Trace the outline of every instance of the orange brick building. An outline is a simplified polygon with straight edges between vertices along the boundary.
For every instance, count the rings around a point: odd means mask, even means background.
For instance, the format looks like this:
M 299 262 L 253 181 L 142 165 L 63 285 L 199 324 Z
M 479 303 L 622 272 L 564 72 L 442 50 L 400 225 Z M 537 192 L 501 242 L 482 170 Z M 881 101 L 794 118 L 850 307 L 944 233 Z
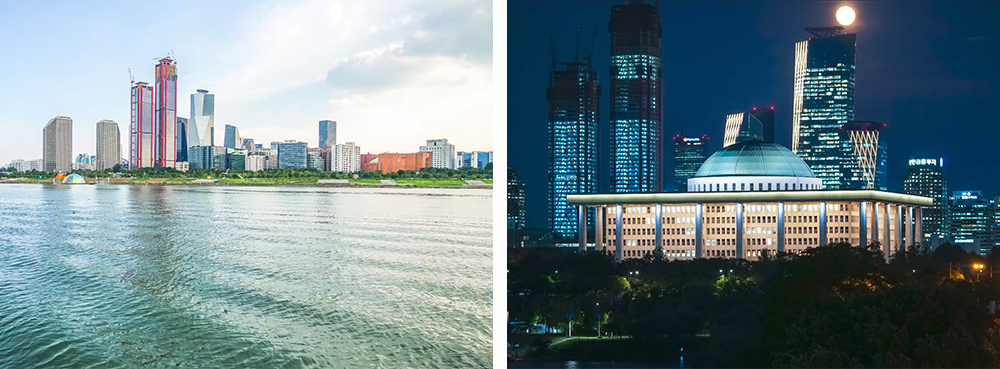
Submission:
M 402 170 L 415 171 L 419 171 L 423 168 L 432 167 L 432 152 L 417 152 L 415 153 L 385 153 L 376 155 L 368 154 L 362 154 L 362 161 L 365 171 L 381 171 L 383 174 L 395 172 Z

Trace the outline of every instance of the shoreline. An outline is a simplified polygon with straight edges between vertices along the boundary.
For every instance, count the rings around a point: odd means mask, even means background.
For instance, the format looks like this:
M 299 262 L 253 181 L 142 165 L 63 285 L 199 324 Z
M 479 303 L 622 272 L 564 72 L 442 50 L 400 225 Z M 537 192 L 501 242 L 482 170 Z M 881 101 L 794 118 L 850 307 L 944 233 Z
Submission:
M 306 183 L 254 182 L 250 183 L 244 182 L 206 182 L 184 181 L 149 181 L 115 180 L 99 184 L 89 177 L 86 184 L 54 184 L 49 181 L 14 181 L 8 180 L 0 181 L 0 184 L 31 184 L 60 186 L 65 185 L 126 185 L 157 186 L 235 186 L 258 187 L 308 187 L 331 188 L 388 188 L 399 189 L 403 188 L 416 189 L 493 189 L 493 184 L 450 186 L 417 186 L 405 184 L 369 184 L 347 183 Z

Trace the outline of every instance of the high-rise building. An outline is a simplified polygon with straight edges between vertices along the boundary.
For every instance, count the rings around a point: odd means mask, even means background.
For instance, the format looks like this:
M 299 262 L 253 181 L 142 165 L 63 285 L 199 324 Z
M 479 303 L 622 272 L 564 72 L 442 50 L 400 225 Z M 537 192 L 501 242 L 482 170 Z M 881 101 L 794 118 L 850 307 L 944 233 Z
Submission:
M 154 104 L 153 87 L 145 82 L 134 82 L 131 88 L 131 104 L 129 169 L 136 169 L 153 167 L 156 144 L 154 129 Z
M 337 122 L 330 120 L 320 120 L 319 123 L 319 147 L 322 148 L 329 147 L 333 147 L 336 143 L 336 126 Z
M 177 135 L 177 147 L 176 145 L 177 152 L 176 157 L 177 162 L 187 162 L 188 152 L 189 146 L 187 142 L 188 136 L 187 131 L 188 123 L 188 119 L 183 117 L 177 117 L 177 125 L 176 129 Z
M 556 64 L 554 59 L 546 93 L 548 100 L 548 139 L 547 228 L 551 231 L 556 242 L 572 241 L 577 238 L 577 222 L 580 216 L 576 207 L 566 204 L 566 195 L 573 193 L 598 193 L 598 149 L 597 142 L 601 88 L 598 82 L 597 72 L 592 71 L 589 57 L 581 62 L 578 58 L 572 62 Z M 589 226 L 593 227 L 594 213 L 589 208 L 586 215 Z M 469 161 L 475 160 L 470 154 Z
M 238 148 L 238 145 L 242 145 L 242 139 L 239 134 L 238 128 L 234 126 L 230 125 L 225 125 L 225 130 L 224 147 L 231 148 Z
M 507 229 L 523 229 L 525 222 L 525 197 L 524 184 L 517 173 L 512 168 L 508 167 L 507 171 L 508 175 L 507 184 Z
M 342 144 L 337 144 L 331 148 L 331 171 L 338 172 L 357 172 L 361 170 L 360 159 L 360 147 L 353 142 L 349 142 Z
M 421 146 L 418 151 L 425 152 L 433 152 L 433 167 L 438 168 L 444 168 L 455 169 L 455 165 L 454 161 L 455 157 L 455 147 L 453 144 L 449 144 L 447 139 L 435 139 L 431 140 L 427 140 L 426 146 Z
M 307 153 L 307 168 L 311 168 L 320 171 L 325 171 L 325 163 L 322 156 L 323 150 L 322 148 L 308 148 Z
M 848 159 L 843 162 L 841 169 L 843 178 L 839 179 L 842 189 L 873 189 L 886 190 L 886 150 L 884 142 L 879 140 L 880 132 L 886 125 L 881 123 L 858 121 L 852 121 L 842 126 L 841 141 L 849 143 L 850 151 L 841 154 Z
M 256 148 L 256 146 L 253 139 L 246 138 L 248 139 L 242 139 L 242 148 L 248 152 L 254 151 Z
M 94 169 L 99 171 L 109 169 L 120 163 L 121 158 L 120 147 L 121 149 L 120 134 L 118 123 L 112 120 L 100 120 L 96 125 L 96 147 L 97 153 Z
M 616 5 L 612 7 L 609 29 L 611 37 L 610 95 L 610 137 L 611 191 L 616 193 L 659 192 L 662 188 L 663 131 L 661 103 L 662 91 L 661 62 L 661 45 L 662 31 L 658 6 L 640 1 L 629 1 L 628 5 Z
M 949 232 L 954 244 L 961 246 L 968 252 L 975 252 L 984 255 L 994 246 L 994 234 L 993 221 L 995 204 L 991 198 L 982 195 L 980 191 L 953 191 L 948 209 Z
M 260 171 L 265 169 L 265 165 L 266 155 L 257 155 L 251 154 L 246 157 L 245 166 L 245 171 Z
M 815 37 L 796 43 L 794 69 L 792 151 L 802 158 L 824 184 L 824 188 L 833 190 L 849 188 L 843 171 L 857 161 L 851 157 L 853 150 L 849 142 L 841 136 L 840 128 L 854 119 L 854 105 L 856 34 L 844 33 L 844 27 L 805 28 Z
M 58 116 L 51 119 L 45 126 L 43 130 L 43 170 L 49 172 L 70 172 L 73 168 L 72 143 L 72 119 L 65 116 Z
M 693 177 L 704 162 L 708 156 L 707 152 L 709 141 L 708 136 L 696 137 L 688 137 L 681 135 L 675 135 L 674 140 L 674 192 L 687 192 L 687 180 Z
M 946 181 L 943 174 L 943 158 L 910 157 L 907 172 L 903 185 L 905 194 L 934 198 L 934 205 L 923 208 L 922 217 L 923 226 L 922 245 L 934 245 L 949 239 L 948 224 L 948 209 L 949 201 Z
M 278 144 L 277 153 L 277 162 L 278 168 L 285 169 L 285 168 L 300 169 L 306 168 L 307 164 L 307 143 L 303 142 L 299 142 L 292 140 L 288 140 Z
M 226 170 L 227 166 L 227 155 L 226 148 L 218 146 L 194 146 L 189 149 L 189 170 L 204 169 Z
M 215 115 L 214 108 L 214 94 L 210 94 L 207 90 L 199 89 L 195 94 L 191 94 L 191 115 L 188 126 L 188 136 L 187 143 L 191 146 L 214 146 L 214 119 Z
M 749 111 L 739 113 L 731 114 L 727 116 L 723 148 L 739 142 L 754 140 L 759 140 L 765 142 L 774 143 L 774 107 L 768 109 L 758 109 L 754 108 Z
M 484 152 L 486 151 L 458 151 L 456 154 L 456 167 L 460 168 L 463 167 L 474 167 L 482 170 L 488 163 L 492 162 L 492 151 Z M 596 164 L 596 156 L 594 161 Z M 595 178 L 596 176 L 596 170 L 595 172 Z
M 154 130 L 156 144 L 154 156 L 154 167 L 169 168 L 175 168 L 177 149 L 177 134 L 176 130 L 177 120 L 176 106 L 177 102 L 177 69 L 176 64 L 170 57 L 159 59 L 155 69 L 155 85 L 156 100 L 154 108 L 156 112 Z
M 233 171 L 244 171 L 246 164 L 247 152 L 241 149 L 235 148 L 225 148 L 226 152 L 226 169 Z

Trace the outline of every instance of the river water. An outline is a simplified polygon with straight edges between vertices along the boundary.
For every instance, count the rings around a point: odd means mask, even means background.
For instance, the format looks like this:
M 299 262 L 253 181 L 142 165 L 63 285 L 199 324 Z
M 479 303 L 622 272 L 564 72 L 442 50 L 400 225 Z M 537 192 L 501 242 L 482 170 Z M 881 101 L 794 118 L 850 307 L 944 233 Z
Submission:
M 492 191 L 451 189 L 363 189 L 89 185 L 65 186 L 0 184 L 0 368 L 70 367 L 75 368 L 238 368 L 475 368 L 492 366 Z

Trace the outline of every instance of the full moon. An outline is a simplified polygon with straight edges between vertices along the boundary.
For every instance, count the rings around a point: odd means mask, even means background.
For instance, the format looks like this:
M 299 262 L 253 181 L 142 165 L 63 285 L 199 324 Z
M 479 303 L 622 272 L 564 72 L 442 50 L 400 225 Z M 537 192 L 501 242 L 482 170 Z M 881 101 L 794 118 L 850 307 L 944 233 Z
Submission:
M 842 25 L 846 26 L 852 24 L 855 19 L 855 11 L 851 7 L 847 6 L 843 6 L 837 10 L 836 14 L 836 18 L 838 22 Z

